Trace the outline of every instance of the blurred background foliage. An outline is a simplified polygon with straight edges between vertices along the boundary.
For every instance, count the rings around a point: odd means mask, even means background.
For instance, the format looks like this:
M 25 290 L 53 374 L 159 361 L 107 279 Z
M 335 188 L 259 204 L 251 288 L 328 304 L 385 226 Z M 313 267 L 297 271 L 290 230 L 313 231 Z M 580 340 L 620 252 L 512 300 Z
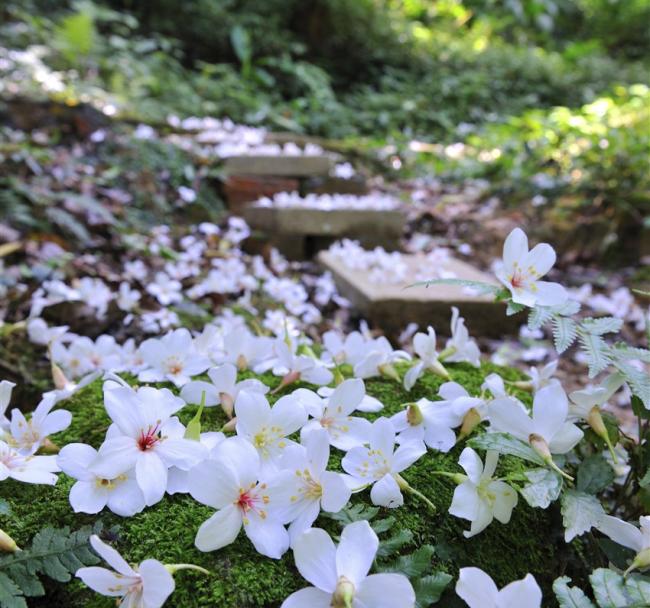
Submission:
M 170 114 L 227 116 L 236 121 L 331 138 L 346 139 L 367 147 L 391 145 L 401 156 L 400 167 L 407 175 L 435 172 L 444 178 L 488 177 L 496 190 L 509 194 L 514 202 L 535 192 L 557 202 L 557 209 L 586 207 L 621 225 L 648 221 L 649 180 L 647 163 L 650 152 L 650 0 L 309 0 L 94 0 L 5 0 L 1 8 L 0 94 L 45 95 L 70 103 L 84 101 L 111 107 L 122 117 L 157 125 Z M 414 139 L 436 145 L 413 152 Z

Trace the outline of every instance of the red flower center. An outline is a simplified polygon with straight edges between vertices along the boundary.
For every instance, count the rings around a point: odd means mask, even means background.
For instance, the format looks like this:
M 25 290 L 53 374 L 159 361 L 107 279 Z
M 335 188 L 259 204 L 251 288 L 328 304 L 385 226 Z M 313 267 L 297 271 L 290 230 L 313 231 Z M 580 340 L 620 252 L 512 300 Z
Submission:
M 159 422 L 154 426 L 149 426 L 146 432 L 142 429 L 138 441 L 138 448 L 142 451 L 146 451 L 151 449 L 160 441 L 159 426 Z

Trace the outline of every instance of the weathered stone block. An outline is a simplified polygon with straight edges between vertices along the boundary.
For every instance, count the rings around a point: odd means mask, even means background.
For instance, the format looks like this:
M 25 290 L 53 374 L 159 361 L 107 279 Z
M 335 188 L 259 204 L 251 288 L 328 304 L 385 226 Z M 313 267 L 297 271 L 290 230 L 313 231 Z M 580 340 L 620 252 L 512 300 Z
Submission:
M 297 155 L 293 156 L 270 155 L 266 156 L 262 155 L 248 155 L 246 156 L 233 156 L 226 159 L 224 165 L 226 172 L 230 175 L 255 175 L 289 177 L 304 177 L 321 175 L 325 176 L 329 174 L 334 162 L 330 156 Z
M 367 270 L 352 269 L 330 251 L 321 251 L 318 256 L 319 263 L 332 274 L 340 293 L 350 301 L 355 309 L 367 319 L 387 331 L 399 332 L 410 322 L 418 323 L 421 328 L 431 325 L 437 329 L 448 328 L 451 306 L 456 306 L 465 318 L 470 332 L 479 335 L 495 337 L 514 332 L 522 322 L 520 316 L 506 317 L 504 304 L 494 302 L 491 296 L 471 294 L 462 286 L 437 284 L 426 287 L 407 287 L 416 282 L 435 277 L 440 268 L 431 268 L 431 272 L 427 275 L 427 265 L 432 266 L 424 254 L 402 254 L 402 261 L 408 268 L 407 276 L 401 282 L 375 281 Z M 445 274 L 453 273 L 454 278 L 494 283 L 494 278 L 462 261 L 451 258 L 444 265 Z
M 388 250 L 399 250 L 399 242 L 404 230 L 405 216 L 401 210 L 375 210 L 343 209 L 329 210 L 295 207 L 277 207 L 254 204 L 245 209 L 243 214 L 250 227 L 267 235 L 272 243 L 288 257 L 295 259 L 310 257 L 319 251 L 326 248 L 337 239 L 348 238 L 359 240 L 364 247 L 371 248 L 381 246 Z
M 241 214 L 244 208 L 250 203 L 258 200 L 263 197 L 271 197 L 280 192 L 291 192 L 299 190 L 299 180 L 295 179 L 267 176 L 230 175 L 225 181 L 223 185 L 223 192 L 229 208 L 234 214 Z
M 322 177 L 314 177 L 306 179 L 301 189 L 301 194 L 344 194 L 363 195 L 368 193 L 369 189 L 366 181 L 364 177 L 359 175 L 349 178 L 343 178 L 330 176 Z

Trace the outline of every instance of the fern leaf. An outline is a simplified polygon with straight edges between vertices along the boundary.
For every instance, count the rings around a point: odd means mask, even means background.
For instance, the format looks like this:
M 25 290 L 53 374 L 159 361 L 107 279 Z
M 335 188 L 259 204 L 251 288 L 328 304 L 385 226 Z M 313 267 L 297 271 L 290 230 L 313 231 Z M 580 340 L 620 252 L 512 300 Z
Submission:
M 581 328 L 585 331 L 594 335 L 601 335 L 609 333 L 615 333 L 619 332 L 623 324 L 622 320 L 615 317 L 588 318 L 584 319 L 581 323 Z
M 553 310 L 549 307 L 538 306 L 530 310 L 528 321 L 528 326 L 532 331 L 539 329 L 547 323 L 554 315 Z
M 25 597 L 34 597 L 43 596 L 45 592 L 39 576 L 44 575 L 59 582 L 69 582 L 75 571 L 81 567 L 98 563 L 99 559 L 90 549 L 88 543 L 91 534 L 101 532 L 102 526 L 98 521 L 94 528 L 87 526 L 73 533 L 66 527 L 59 529 L 45 528 L 36 534 L 30 547 L 20 552 L 0 557 L 0 608 L 27 608 Z
M 577 325 L 573 320 L 567 317 L 555 317 L 553 320 L 553 331 L 555 346 L 558 353 L 561 353 L 567 350 L 574 342 L 577 336 Z
M 650 409 L 650 377 L 645 371 L 640 370 L 626 362 L 618 361 L 615 364 L 616 368 L 621 372 L 633 393 L 641 399 L 646 409 Z
M 468 287 L 474 290 L 479 294 L 490 294 L 495 295 L 500 292 L 502 288 L 498 285 L 484 282 L 461 279 L 456 279 L 451 278 L 447 279 L 435 279 L 417 282 L 407 286 L 407 288 L 416 287 L 428 287 L 431 285 L 441 284 Z
M 615 357 L 620 360 L 639 360 L 650 364 L 650 350 L 642 348 L 631 347 L 625 344 L 616 344 L 613 348 L 612 352 Z
M 612 363 L 612 358 L 609 352 L 609 348 L 606 342 L 600 336 L 587 333 L 580 333 L 579 339 L 583 349 L 588 358 L 589 374 L 590 379 L 594 377 Z
M 0 605 L 3 608 L 27 608 L 27 604 L 23 596 L 21 588 L 7 575 L 0 571 Z

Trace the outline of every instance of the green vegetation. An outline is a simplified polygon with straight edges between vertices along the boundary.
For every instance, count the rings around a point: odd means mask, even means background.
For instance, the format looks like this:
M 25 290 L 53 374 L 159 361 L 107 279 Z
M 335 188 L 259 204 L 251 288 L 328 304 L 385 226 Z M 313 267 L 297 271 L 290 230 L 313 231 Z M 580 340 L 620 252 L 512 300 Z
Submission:
M 503 3 L 490 0 L 319 0 L 307 3 L 296 0 L 198 0 L 194 2 L 109 0 L 53 2 L 49 0 L 7 1 L 0 36 L 6 49 L 23 49 L 0 67 L 5 83 L 2 94 L 45 95 L 69 104 L 89 101 L 127 119 L 161 126 L 169 115 L 212 115 L 281 130 L 346 140 L 346 144 L 372 150 L 391 144 L 406 175 L 427 175 L 434 169 L 439 178 L 455 181 L 477 176 L 489 179 L 495 192 L 515 204 L 541 194 L 552 232 L 583 218 L 598 212 L 608 227 L 600 240 L 607 245 L 633 245 L 641 239 L 641 227 L 650 215 L 649 188 L 645 166 L 650 149 L 647 88 L 650 83 L 650 4 L 645 0 L 514 0 Z M 423 146 L 413 153 L 412 139 L 439 144 L 462 142 L 465 147 Z M 68 217 L 55 217 L 56 223 L 70 224 Z M 166 150 L 172 164 L 175 155 Z
M 122 519 L 106 512 L 96 517 L 74 514 L 69 506 L 68 494 L 73 481 L 62 474 L 56 487 L 34 486 L 6 481 L 6 494 L 11 510 L 4 523 L 19 544 L 24 544 L 45 525 L 79 527 L 101 520 L 106 527 L 119 525 L 115 546 L 131 561 L 137 562 L 150 556 L 167 563 L 191 562 L 211 570 L 209 578 L 190 573 L 178 574 L 174 605 L 186 607 L 211 605 L 217 608 L 248 608 L 279 605 L 288 594 L 305 585 L 294 568 L 290 552 L 278 561 L 258 556 L 243 534 L 228 548 L 204 555 L 194 548 L 194 537 L 198 527 L 211 513 L 211 509 L 198 503 L 188 496 L 168 496 L 160 503 L 131 518 Z M 394 517 L 389 536 L 406 534 L 400 553 L 407 554 L 423 544 L 435 546 L 434 568 L 456 576 L 459 567 L 471 564 L 486 569 L 500 585 L 519 578 L 531 571 L 543 587 L 550 590 L 558 562 L 567 563 L 567 570 L 574 580 L 584 581 L 582 562 L 573 545 L 565 546 L 558 523 L 559 507 L 554 506 L 545 511 L 533 510 L 520 500 L 509 526 L 494 524 L 477 537 L 467 540 L 461 536 L 466 523 L 447 514 L 453 491 L 453 483 L 431 473 L 437 470 L 458 471 L 457 458 L 463 446 L 459 446 L 447 454 L 429 453 L 408 470 L 404 478 L 436 504 L 437 512 L 433 516 L 421 502 L 406 496 L 406 504 L 398 510 L 381 509 L 378 517 Z M 83 441 L 99 446 L 109 422 L 102 405 L 101 382 L 97 381 L 61 405 L 73 411 L 73 426 L 52 439 L 61 445 L 74 441 Z M 385 403 L 384 415 L 399 411 L 402 403 L 423 397 L 434 397 L 441 382 L 440 378 L 427 374 L 409 394 L 395 381 L 376 379 L 367 382 L 367 391 Z M 111 600 L 92 593 L 77 582 L 48 589 L 48 601 L 67 606 L 111 606 Z M 520 372 L 487 364 L 478 371 L 465 364 L 449 365 L 452 378 L 477 393 L 485 375 L 496 370 L 507 379 L 521 379 Z M 225 420 L 217 408 L 210 408 L 204 417 L 203 430 L 219 429 Z M 338 523 L 322 515 L 316 524 L 333 533 L 339 532 Z M 507 472 L 520 465 L 513 459 L 503 458 L 500 471 Z M 194 415 L 195 407 L 186 407 L 181 418 L 186 422 Z M 280 379 L 267 374 L 261 378 L 273 387 Z M 340 456 L 333 450 L 330 466 L 338 467 Z M 368 498 L 360 495 L 352 503 L 363 505 Z

